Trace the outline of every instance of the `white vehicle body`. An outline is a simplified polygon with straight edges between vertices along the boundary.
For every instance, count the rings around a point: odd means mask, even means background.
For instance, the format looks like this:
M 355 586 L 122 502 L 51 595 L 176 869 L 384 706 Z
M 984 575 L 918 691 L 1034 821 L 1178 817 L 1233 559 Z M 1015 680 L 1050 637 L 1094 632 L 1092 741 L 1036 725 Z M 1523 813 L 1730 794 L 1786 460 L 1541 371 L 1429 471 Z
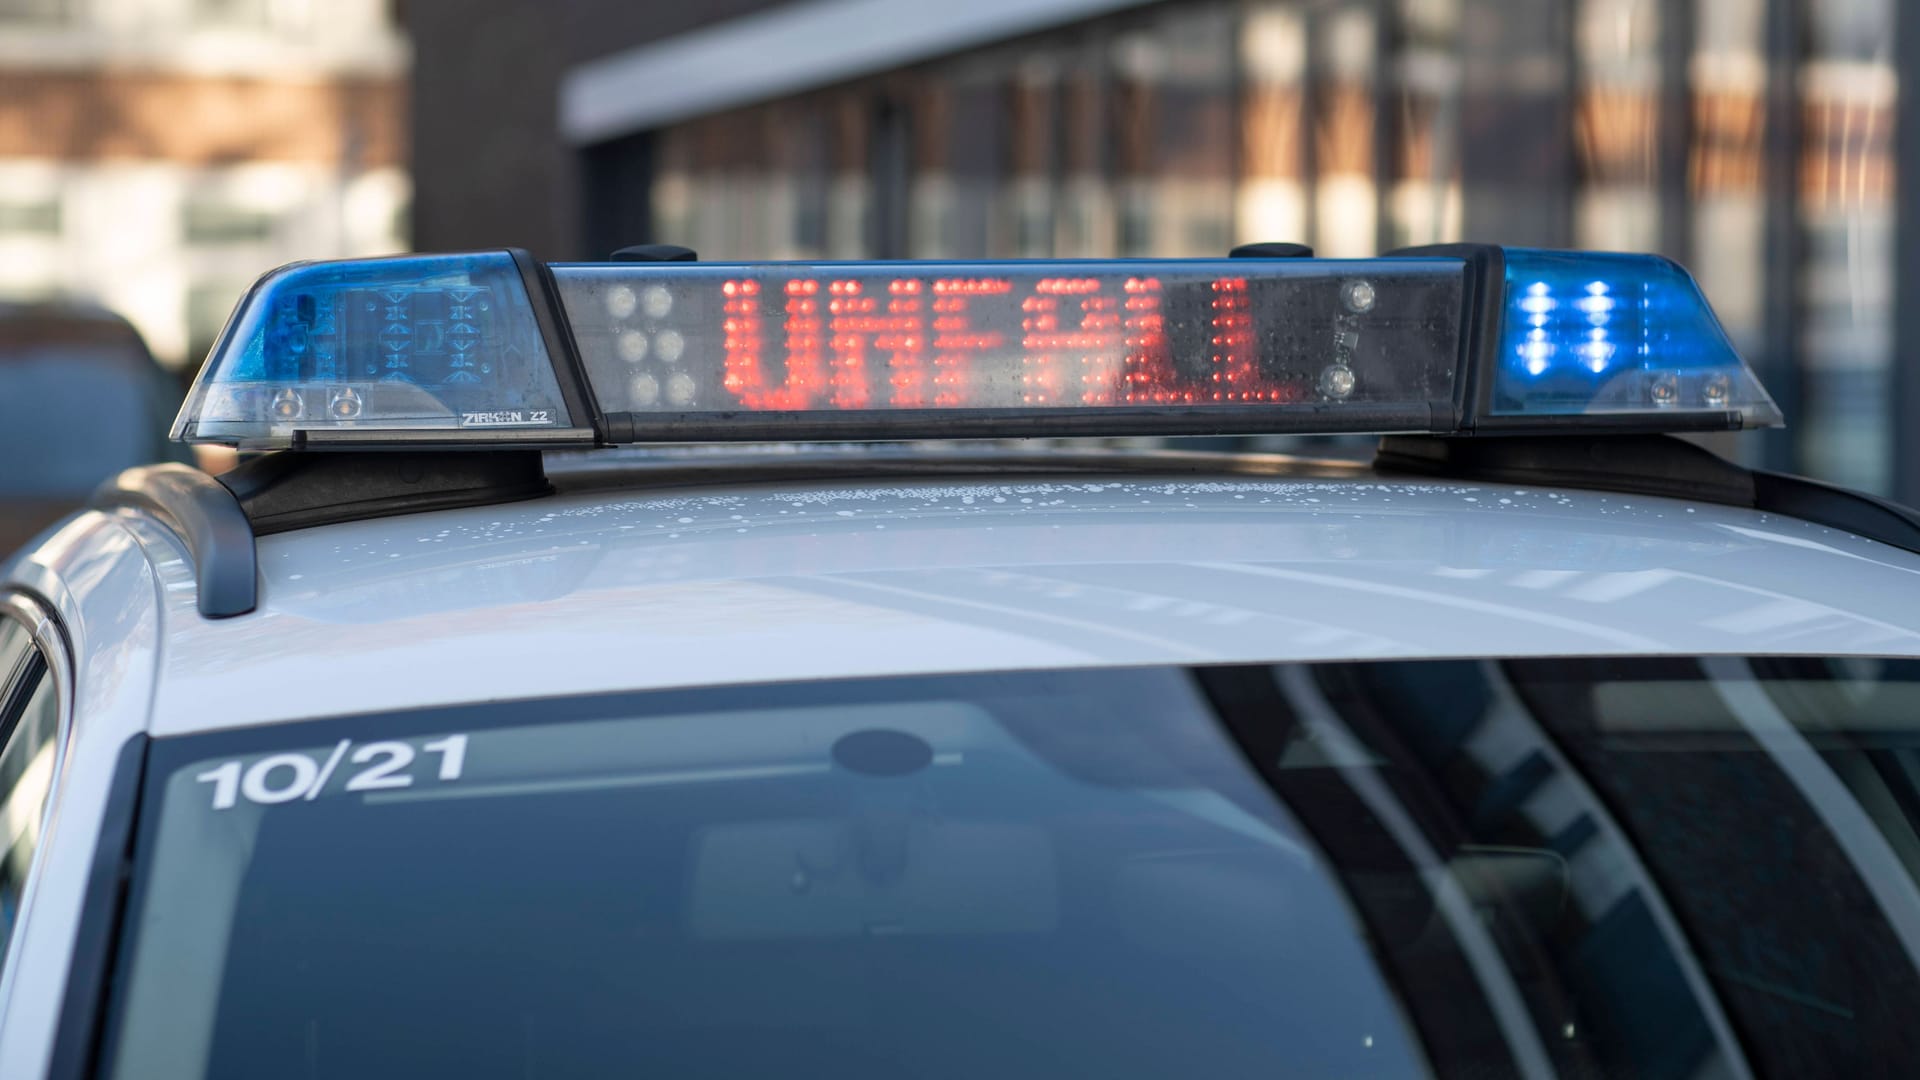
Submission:
M 331 525 L 260 538 L 258 609 L 240 617 L 210 621 L 196 612 L 194 566 L 179 539 L 154 517 L 130 510 L 79 514 L 11 564 L 6 592 L 44 605 L 74 673 L 62 696 L 70 727 L 19 940 L 0 999 L 0 1076 L 44 1074 L 113 772 L 126 740 L 410 707 L 601 692 L 914 673 L 1298 660 L 1478 656 L 1801 654 L 1920 657 L 1920 556 L 1816 524 L 1747 510 L 1666 498 L 1379 476 L 1355 469 L 1349 477 L 1084 475 L 724 484 L 694 488 L 590 490 L 525 502 Z
M 633 248 L 609 264 L 543 264 L 517 250 L 294 265 L 269 274 L 246 296 L 188 396 L 173 437 L 248 452 L 220 479 L 177 465 L 128 469 L 0 573 L 0 1078 L 739 1076 L 778 1070 L 883 1076 L 1646 1075 L 1740 1077 L 1907 1060 L 1920 972 L 1920 513 L 1806 480 L 1744 469 L 1672 435 L 1769 427 L 1783 420 L 1683 269 L 1663 258 L 1448 244 L 1370 260 L 1315 260 L 1256 245 L 1223 260 L 901 264 L 694 264 L 685 249 Z M 1372 463 L 1074 445 L 968 450 L 922 440 L 1211 436 L 1385 436 Z

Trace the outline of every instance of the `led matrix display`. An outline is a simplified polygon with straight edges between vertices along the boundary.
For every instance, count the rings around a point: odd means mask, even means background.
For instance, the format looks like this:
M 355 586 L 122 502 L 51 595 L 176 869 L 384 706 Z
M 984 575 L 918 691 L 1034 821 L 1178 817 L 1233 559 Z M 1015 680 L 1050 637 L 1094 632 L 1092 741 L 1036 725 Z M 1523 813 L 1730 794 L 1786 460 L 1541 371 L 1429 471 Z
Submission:
M 1459 347 L 1462 264 L 1449 258 L 1316 262 L 1298 267 L 1241 260 L 970 264 L 561 265 L 553 268 L 570 323 L 603 409 L 641 413 L 794 412 L 919 409 L 1016 410 L 1419 402 L 1447 395 Z

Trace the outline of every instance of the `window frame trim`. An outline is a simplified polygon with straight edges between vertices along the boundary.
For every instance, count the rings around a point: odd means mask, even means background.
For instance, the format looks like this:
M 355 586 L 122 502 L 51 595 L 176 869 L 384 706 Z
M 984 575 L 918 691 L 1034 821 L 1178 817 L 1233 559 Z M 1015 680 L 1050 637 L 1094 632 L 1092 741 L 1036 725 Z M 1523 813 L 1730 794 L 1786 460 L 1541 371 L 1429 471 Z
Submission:
M 52 820 L 63 789 L 63 779 L 72 736 L 74 684 L 71 645 L 51 606 L 34 596 L 16 588 L 0 590 L 0 619 L 10 619 L 26 626 L 47 677 L 52 680 L 57 718 L 54 738 L 55 754 L 47 797 L 39 818 L 39 827 L 43 836 Z M 37 843 L 27 873 L 27 883 L 11 935 L 23 938 L 33 919 L 49 845 Z M 0 1017 L 7 1014 L 21 965 L 0 957 Z M 10 681 L 31 670 L 31 660 L 22 669 L 5 674 Z M 13 688 L 10 682 L 6 699 L 1 705 L 12 704 Z M 17 957 L 9 938 L 6 957 Z

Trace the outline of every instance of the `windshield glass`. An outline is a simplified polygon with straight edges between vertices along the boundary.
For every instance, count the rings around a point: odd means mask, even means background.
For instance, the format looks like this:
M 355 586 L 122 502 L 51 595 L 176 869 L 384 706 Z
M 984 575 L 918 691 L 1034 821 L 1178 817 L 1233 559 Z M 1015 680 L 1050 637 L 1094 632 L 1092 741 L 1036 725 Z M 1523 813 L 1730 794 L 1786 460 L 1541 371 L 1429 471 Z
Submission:
M 1914 669 L 1891 662 L 1660 660 L 1368 663 L 891 679 L 500 704 L 158 740 L 152 745 L 103 1062 L 110 1077 L 526 1077 L 735 1076 L 774 1070 L 859 1076 L 1486 1075 L 1731 1076 L 1865 1070 L 1915 1060 L 1918 1032 L 1898 1015 L 1914 987 L 1920 893 L 1916 893 Z
M 884 1076 L 1171 1075 L 1203 1056 L 1235 1074 L 1257 1071 L 1280 1051 L 1318 1075 L 1413 1069 L 1418 1058 L 1337 888 L 1318 867 L 1304 836 L 1213 725 L 1200 691 L 1176 672 L 1117 673 L 752 690 L 607 702 L 559 702 L 383 723 L 290 729 L 155 747 L 154 821 L 133 924 L 133 961 L 111 1058 L 114 1077 L 739 1076 L 778 1072 Z

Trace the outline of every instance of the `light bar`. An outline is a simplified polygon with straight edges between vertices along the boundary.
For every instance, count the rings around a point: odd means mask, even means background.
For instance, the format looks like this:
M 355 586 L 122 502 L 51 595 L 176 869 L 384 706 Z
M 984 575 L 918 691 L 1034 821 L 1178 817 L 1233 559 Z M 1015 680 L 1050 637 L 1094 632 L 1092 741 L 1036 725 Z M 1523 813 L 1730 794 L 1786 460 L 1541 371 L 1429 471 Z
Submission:
M 1721 430 L 1778 423 L 1780 414 L 1729 344 L 1696 286 L 1681 268 L 1661 258 L 1453 245 L 1369 259 L 1243 258 L 1212 260 L 707 264 L 677 261 L 539 265 L 518 251 L 299 264 L 269 274 L 245 298 L 205 366 L 175 427 L 175 438 L 255 447 L 356 448 L 549 446 L 603 443 L 1097 435 Z
M 174 440 L 281 448 L 333 436 L 350 445 L 397 442 L 471 444 L 591 442 L 591 428 L 577 428 L 525 281 L 527 274 L 513 252 L 291 264 L 269 274 L 254 286 L 224 328 L 171 431 Z
M 764 436 L 803 430 L 828 437 L 900 412 L 938 413 L 937 425 L 1020 425 L 1030 435 L 1061 425 L 1099 429 L 1115 420 L 1097 414 L 1131 410 L 1151 419 L 1143 431 L 1214 425 L 1213 409 L 1270 417 L 1305 411 L 1322 430 L 1425 429 L 1431 399 L 1447 397 L 1461 342 L 1462 264 L 1454 259 L 1244 260 L 708 265 L 670 263 L 555 266 L 557 286 L 602 410 L 633 413 L 636 428 L 696 428 L 705 439 L 753 424 Z
M 1657 256 L 1505 249 L 1504 277 L 1506 311 L 1488 411 L 1497 416 L 1634 415 L 1691 409 L 1738 411 L 1751 427 L 1780 422 L 1776 407 L 1732 346 L 1693 279 L 1677 264 Z

